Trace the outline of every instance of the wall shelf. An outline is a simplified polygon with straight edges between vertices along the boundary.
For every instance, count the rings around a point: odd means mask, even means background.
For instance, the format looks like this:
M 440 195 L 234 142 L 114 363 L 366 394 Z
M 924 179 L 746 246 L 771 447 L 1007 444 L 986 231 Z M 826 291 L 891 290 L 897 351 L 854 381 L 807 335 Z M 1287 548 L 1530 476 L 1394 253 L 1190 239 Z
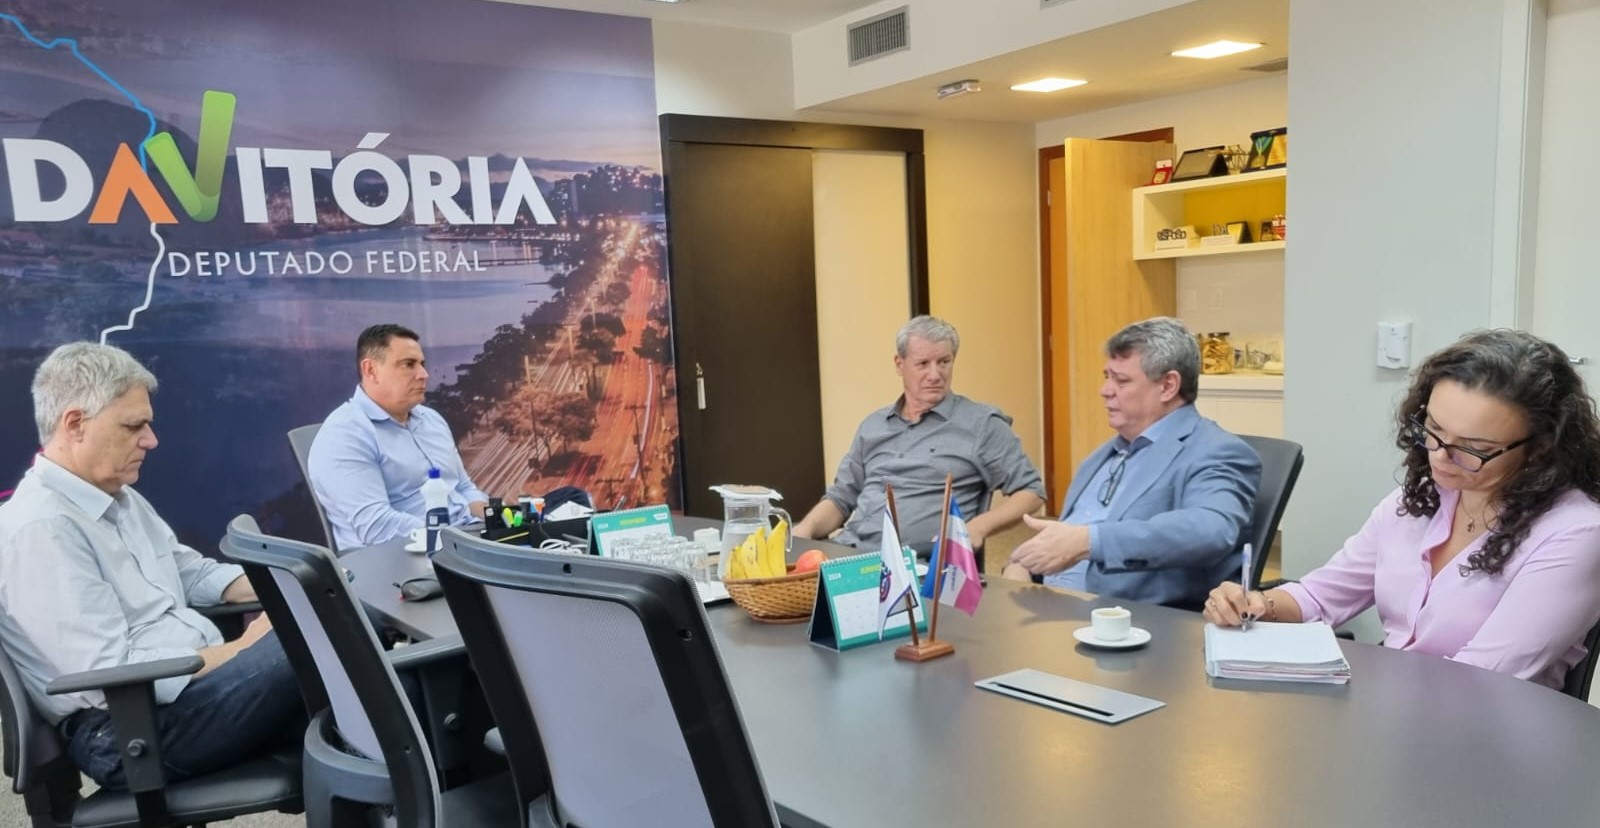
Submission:
M 1202 415 L 1215 420 L 1224 428 L 1236 434 L 1251 434 L 1270 437 L 1283 437 L 1283 376 L 1252 372 L 1237 372 L 1223 375 L 1200 375 L 1199 380 L 1199 393 L 1195 405 Z
M 1143 260 L 1256 253 L 1285 249 L 1286 241 L 1270 241 L 1236 245 L 1213 247 L 1201 247 L 1148 251 L 1144 252 L 1136 251 L 1133 257 L 1137 260 Z
M 1203 374 L 1198 377 L 1200 391 L 1224 391 L 1246 393 L 1281 394 L 1283 390 L 1283 375 L 1254 372 L 1239 371 L 1231 374 Z
M 1261 222 L 1285 212 L 1287 169 L 1278 169 L 1199 179 L 1175 183 L 1135 188 L 1132 192 L 1133 259 L 1142 260 L 1257 253 L 1284 249 L 1286 241 L 1274 241 L 1216 247 L 1198 247 L 1154 250 L 1155 232 L 1164 228 L 1192 225 L 1203 233 L 1214 225 L 1235 221 L 1247 221 L 1252 237 L 1258 236 Z

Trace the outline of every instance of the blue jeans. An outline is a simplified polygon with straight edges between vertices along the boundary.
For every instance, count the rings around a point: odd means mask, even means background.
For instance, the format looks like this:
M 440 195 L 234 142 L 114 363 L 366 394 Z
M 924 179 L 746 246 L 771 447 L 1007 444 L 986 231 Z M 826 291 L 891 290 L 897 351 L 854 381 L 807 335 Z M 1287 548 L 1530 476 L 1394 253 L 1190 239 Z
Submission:
M 275 632 L 271 632 L 213 671 L 190 682 L 173 702 L 156 708 L 155 717 L 166 780 L 175 782 L 218 770 L 259 755 L 276 746 L 300 745 L 308 719 L 294 673 Z M 125 772 L 110 715 L 105 709 L 83 710 L 63 722 L 63 735 L 70 733 L 67 751 L 78 767 L 103 788 L 126 787 Z

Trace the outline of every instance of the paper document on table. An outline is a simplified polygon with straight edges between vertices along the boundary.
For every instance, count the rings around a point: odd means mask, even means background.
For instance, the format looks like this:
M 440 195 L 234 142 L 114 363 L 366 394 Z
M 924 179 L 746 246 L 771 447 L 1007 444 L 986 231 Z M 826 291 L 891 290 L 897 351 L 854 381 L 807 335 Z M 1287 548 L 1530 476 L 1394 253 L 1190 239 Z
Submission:
M 707 605 L 723 601 L 730 600 L 730 596 L 724 584 L 719 581 L 692 581 L 702 604 Z
M 1251 680 L 1270 680 L 1343 684 L 1349 682 L 1350 670 L 1331 627 L 1321 622 L 1299 624 L 1257 622 L 1248 631 L 1238 628 L 1221 628 L 1208 623 L 1205 629 L 1206 673 L 1214 677 Z

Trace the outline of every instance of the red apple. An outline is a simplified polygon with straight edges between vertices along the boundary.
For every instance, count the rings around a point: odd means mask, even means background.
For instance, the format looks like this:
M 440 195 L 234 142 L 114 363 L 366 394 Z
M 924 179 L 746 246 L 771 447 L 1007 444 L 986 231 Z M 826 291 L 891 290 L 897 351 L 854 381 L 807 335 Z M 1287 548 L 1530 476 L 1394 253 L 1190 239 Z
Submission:
M 800 555 L 795 564 L 793 572 L 797 574 L 818 570 L 828 559 L 826 554 L 820 550 L 813 549 L 807 551 Z

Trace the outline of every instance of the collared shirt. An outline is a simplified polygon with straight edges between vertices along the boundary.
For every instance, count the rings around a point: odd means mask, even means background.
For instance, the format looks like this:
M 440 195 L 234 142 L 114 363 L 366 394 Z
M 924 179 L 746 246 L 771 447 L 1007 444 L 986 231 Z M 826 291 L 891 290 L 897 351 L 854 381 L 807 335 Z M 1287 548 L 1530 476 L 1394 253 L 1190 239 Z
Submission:
M 1152 455 L 1144 450 L 1171 434 L 1178 424 L 1185 424 L 1199 416 L 1193 405 L 1185 405 L 1159 418 L 1131 442 L 1120 435 L 1113 438 L 1113 451 L 1100 466 L 1074 504 L 1063 504 L 1061 521 L 1089 526 L 1091 555 L 1099 546 L 1098 524 L 1104 522 L 1126 490 L 1119 485 L 1142 466 L 1141 453 L 1146 458 Z M 1085 592 L 1089 560 L 1085 559 L 1063 571 L 1043 578 L 1046 585 Z M 1100 501 L 1112 474 L 1118 475 L 1119 484 L 1106 504 Z
M 1568 491 L 1533 522 L 1528 535 L 1495 576 L 1477 570 L 1463 576 L 1458 567 L 1483 546 L 1487 533 L 1472 541 L 1435 575 L 1431 563 L 1432 552 L 1449 538 L 1459 492 L 1440 487 L 1439 508 L 1431 518 L 1397 515 L 1402 490 L 1396 489 L 1375 508 L 1362 528 L 1322 567 L 1283 587 L 1300 607 L 1304 620 L 1340 625 L 1375 604 L 1385 633 L 1385 647 L 1422 652 L 1559 688 L 1570 668 L 1586 654 L 1581 640 L 1600 615 L 1600 506 L 1578 491 Z
M 0 636 L 36 706 L 54 724 L 79 709 L 106 706 L 100 691 L 53 696 L 44 694 L 45 684 L 61 675 L 167 658 L 194 656 L 199 649 L 224 643 L 215 625 L 189 607 L 221 604 L 223 591 L 243 573 L 240 567 L 211 560 L 182 544 L 145 499 L 129 486 L 112 496 L 43 456 L 38 456 L 10 501 L 0 506 Z M 171 703 L 188 684 L 190 675 L 157 680 L 154 685 L 157 704 Z
M 420 404 L 411 410 L 406 424 L 398 423 L 358 386 L 353 396 L 328 416 L 313 442 L 308 463 L 309 483 L 324 509 L 341 551 L 379 544 L 401 537 L 424 525 L 426 508 L 421 489 L 431 467 L 440 469 L 442 479 L 450 488 L 450 518 L 452 525 L 472 522 L 470 503 L 489 500 L 469 479 L 446 421 L 440 414 Z
M 1020 441 L 1011 428 L 1011 419 L 997 409 L 951 393 L 914 423 L 899 415 L 904 398 L 869 415 L 858 428 L 850 449 L 838 467 L 834 483 L 825 494 L 848 519 L 836 542 L 870 549 L 880 541 L 886 484 L 893 485 L 901 541 L 920 551 L 928 550 L 939 527 L 946 473 L 953 475 L 953 495 L 963 515 L 970 517 L 983 513 L 995 488 L 1009 495 L 1024 490 L 1045 496 L 1040 475 L 1021 449 Z

